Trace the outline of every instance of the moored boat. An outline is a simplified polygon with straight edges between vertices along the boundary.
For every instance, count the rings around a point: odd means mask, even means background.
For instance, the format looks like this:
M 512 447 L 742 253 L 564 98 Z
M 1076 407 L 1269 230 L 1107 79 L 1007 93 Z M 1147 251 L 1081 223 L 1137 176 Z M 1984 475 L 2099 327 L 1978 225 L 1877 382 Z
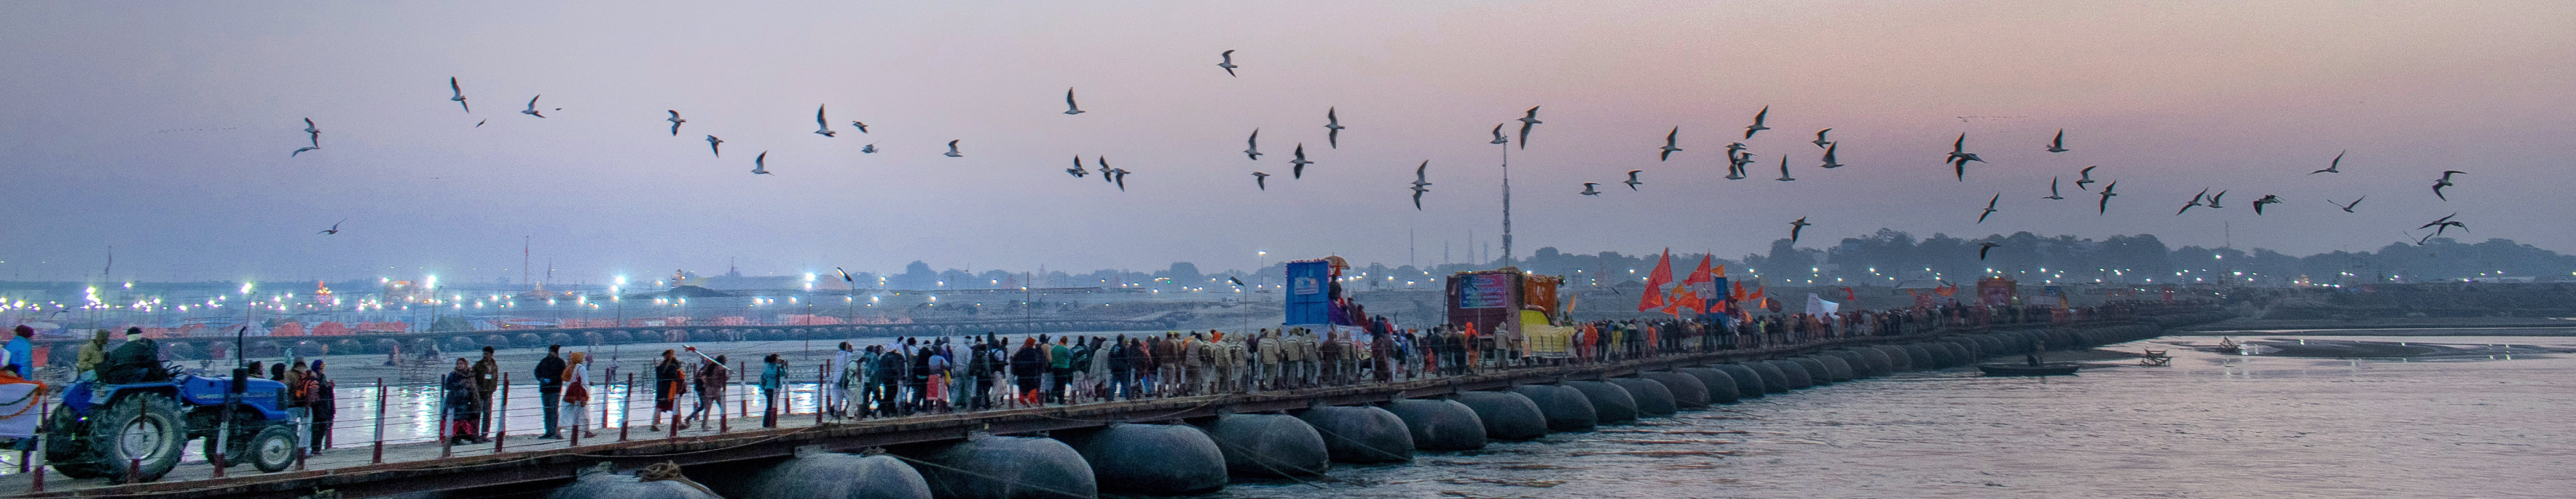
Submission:
M 2048 363 L 2035 365 L 2017 364 L 1982 364 L 1977 366 L 1985 376 L 2042 376 L 2075 375 L 2081 366 L 2074 364 Z

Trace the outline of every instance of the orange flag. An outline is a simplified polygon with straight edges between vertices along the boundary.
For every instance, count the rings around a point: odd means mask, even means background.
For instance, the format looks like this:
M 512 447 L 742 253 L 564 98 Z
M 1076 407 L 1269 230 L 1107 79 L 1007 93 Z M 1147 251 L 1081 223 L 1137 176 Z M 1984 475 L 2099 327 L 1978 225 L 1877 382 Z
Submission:
M 1695 315 L 1705 313 L 1703 300 L 1695 289 L 1689 283 L 1675 286 L 1674 301 L 1679 311 L 1686 311 Z M 1679 312 L 1674 314 L 1678 316 Z
M 1665 304 L 1665 288 L 1673 282 L 1669 249 L 1667 248 L 1646 281 L 1637 310 L 1641 312 L 1652 310 Z

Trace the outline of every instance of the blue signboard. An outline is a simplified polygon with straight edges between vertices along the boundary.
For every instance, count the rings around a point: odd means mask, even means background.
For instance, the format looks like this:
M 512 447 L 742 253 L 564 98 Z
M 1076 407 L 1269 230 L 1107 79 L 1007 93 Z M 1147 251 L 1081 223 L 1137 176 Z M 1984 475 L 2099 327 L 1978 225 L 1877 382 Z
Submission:
M 1317 260 L 1313 261 L 1291 262 L 1285 264 L 1287 285 L 1286 316 L 1284 324 L 1326 324 L 1329 320 L 1329 299 L 1330 273 L 1329 262 Z

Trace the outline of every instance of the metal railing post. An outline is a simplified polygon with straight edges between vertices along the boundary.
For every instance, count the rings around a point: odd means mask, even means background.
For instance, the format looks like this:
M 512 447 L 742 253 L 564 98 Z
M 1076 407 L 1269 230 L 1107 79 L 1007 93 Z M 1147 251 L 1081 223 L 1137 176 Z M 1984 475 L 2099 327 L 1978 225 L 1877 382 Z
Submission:
M 373 439 L 371 464 L 379 464 L 383 463 L 384 441 L 384 423 L 387 411 L 386 404 L 388 399 L 383 378 L 379 377 L 377 381 L 377 388 L 378 396 L 376 400 L 377 409 L 373 432 Z
M 815 416 L 815 425 L 824 425 L 826 413 L 833 412 L 824 407 L 820 407 L 820 401 L 824 399 L 828 384 L 826 379 L 830 371 L 830 365 L 826 361 L 818 371 L 818 379 L 817 390 L 818 410 Z M 851 401 L 843 400 L 844 405 L 851 404 Z
M 500 386 L 500 394 L 496 409 L 491 412 L 491 419 L 495 427 L 492 432 L 493 436 L 493 452 L 497 454 L 503 451 L 503 447 L 506 440 L 507 423 L 506 418 L 509 404 L 510 380 L 510 373 L 501 373 Z
M 625 403 L 620 407 L 624 408 L 618 412 L 619 441 L 623 442 L 629 440 L 629 434 L 632 400 L 634 392 L 633 387 L 635 374 L 630 372 L 625 385 L 624 395 Z M 603 411 L 607 410 L 603 406 Z
M 50 432 L 55 431 L 51 426 L 50 421 L 40 421 L 35 438 L 37 439 L 32 459 L 44 459 L 47 452 L 47 442 L 50 438 Z M 50 463 L 35 464 L 31 476 L 31 487 L 30 492 L 45 492 L 45 469 Z M 50 410 L 47 406 L 50 402 L 42 396 L 37 402 L 40 413 L 50 415 Z

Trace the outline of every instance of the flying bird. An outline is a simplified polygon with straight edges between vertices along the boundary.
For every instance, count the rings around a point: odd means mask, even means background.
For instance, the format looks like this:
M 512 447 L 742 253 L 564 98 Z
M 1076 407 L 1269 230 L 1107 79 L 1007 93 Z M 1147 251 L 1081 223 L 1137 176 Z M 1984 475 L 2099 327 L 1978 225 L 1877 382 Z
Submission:
M 2348 151 L 2339 151 L 2338 155 L 2331 161 L 2329 167 L 2321 170 L 2312 171 L 2309 175 L 2320 173 L 2340 173 L 2339 168 L 2339 162 Z
M 1744 138 L 1749 139 L 1755 135 L 1759 131 L 1771 129 L 1765 125 L 1768 107 L 1766 104 L 1757 114 L 1754 118 L 1754 123 L 1747 127 Z
M 346 221 L 345 217 L 342 221 L 336 222 L 328 229 L 319 232 L 318 234 L 327 235 L 333 235 L 339 232 L 340 225 Z
M 2263 214 L 2263 207 L 2268 204 L 2274 204 L 2282 202 L 2278 195 L 2267 194 L 2253 202 L 2254 210 L 2259 216 Z
M 1726 151 L 1730 156 L 1743 151 L 1749 147 L 1740 142 L 1731 142 L 1727 147 Z
M 665 120 L 671 123 L 670 133 L 675 136 L 681 125 L 687 121 L 680 116 L 675 110 L 666 110 L 670 116 Z
M 1082 178 L 1087 176 L 1088 170 L 1082 166 L 1079 155 L 1073 156 L 1073 166 L 1064 171 L 1077 178 Z
M 1795 181 L 1796 179 L 1790 175 L 1786 155 L 1783 155 L 1779 164 L 1781 176 L 1774 180 L 1783 181 Z
M 527 106 L 521 113 L 541 118 L 545 118 L 536 107 L 537 100 L 543 96 L 541 94 L 535 97 L 532 97 Z
M 2177 211 L 2177 215 L 2182 214 L 2192 207 L 2204 206 L 2203 200 L 2208 192 L 2207 188 L 2197 193 L 2191 201 Z
M 2466 173 L 2461 171 L 2452 171 L 2446 170 L 2432 187 L 2433 190 L 2441 200 L 2447 201 L 2447 198 L 2441 189 L 2455 185 L 2451 180 L 2452 175 Z
M 1637 186 L 1642 184 L 1638 177 L 1642 170 L 1630 170 L 1626 172 L 1628 179 L 1622 182 L 1630 187 L 1634 191 L 1638 190 Z
M 1507 144 L 1511 141 L 1500 133 L 1500 129 L 1506 124 L 1497 124 L 1492 131 L 1493 139 L 1489 144 Z
M 1659 161 L 1669 160 L 1670 153 L 1682 151 L 1683 149 L 1676 147 L 1678 128 L 1676 125 L 1668 134 L 1666 140 L 1666 144 L 1660 148 L 1661 152 Z
M 1422 195 L 1428 191 L 1427 186 L 1432 185 L 1432 183 L 1427 182 L 1427 159 L 1417 167 L 1416 175 L 1417 179 L 1411 183 L 1411 189 L 1413 192 L 1413 201 L 1417 208 L 1417 210 L 1421 210 L 1421 201 Z
M 2227 191 L 2223 190 L 2216 194 L 2209 197 L 2208 207 L 2214 209 L 2222 209 L 2221 200 Z
M 297 149 L 290 153 L 290 157 L 294 157 L 300 155 L 301 152 L 311 151 L 320 149 L 320 146 L 305 146 Z
M 1062 114 L 1075 115 L 1081 114 L 1085 111 L 1080 110 L 1075 101 L 1074 88 L 1068 88 L 1066 98 L 1066 102 L 1069 109 Z
M 474 126 L 479 128 L 481 126 L 487 122 L 488 122 L 488 118 L 483 120 L 478 120 L 478 123 Z
M 2107 203 L 2110 198 L 2117 195 L 2113 192 L 2116 187 L 2116 180 L 2106 185 L 2105 190 L 2099 192 L 2100 198 L 2097 214 L 2107 214 Z
M 1836 158 L 1838 143 L 1828 143 L 1823 159 L 1823 164 L 1819 167 L 1829 169 L 1838 168 L 1846 165 L 1840 164 Z
M 819 130 L 813 133 L 824 136 L 828 138 L 837 136 L 835 132 L 828 128 L 828 121 L 825 115 L 825 109 L 823 105 L 818 105 L 817 115 L 817 119 Z
M 318 148 L 318 136 L 320 132 L 314 123 L 310 118 L 303 118 L 303 121 L 307 123 L 307 127 L 301 131 L 308 133 L 309 139 L 312 145 Z
M 758 175 L 772 174 L 765 169 L 765 159 L 766 151 L 764 151 L 755 157 L 755 168 L 751 169 L 751 173 Z
M 2430 223 L 2419 226 L 2417 230 L 2439 227 L 2447 224 L 2453 218 L 2458 214 L 2456 212 L 2445 216 Z
M 2060 129 L 2055 136 L 2046 150 L 2053 153 L 2060 153 L 2070 151 L 2063 147 L 2064 130 Z
M 2355 213 L 2354 207 L 2364 199 L 2367 197 L 2363 196 L 2350 203 L 2335 203 L 2330 200 L 2328 200 L 2330 204 L 2335 204 L 2343 211 L 2347 213 Z
M 1263 172 L 1255 171 L 1251 174 L 1256 180 L 1256 184 L 1259 189 L 1266 191 L 1266 177 L 1271 175 Z
M 1789 242 L 1793 245 L 1796 243 L 1804 227 L 1812 225 L 1806 221 L 1807 217 L 1802 217 L 1790 223 L 1792 227 L 1790 234 Z
M 962 154 L 958 150 L 957 145 L 960 140 L 952 140 L 947 143 L 948 151 L 943 154 L 943 156 L 950 157 L 962 157 Z
M 1123 192 L 1125 190 L 1124 179 L 1130 172 L 1122 168 L 1120 169 L 1113 169 L 1111 172 L 1113 173 L 1112 178 L 1119 190 Z
M 708 135 L 705 140 L 710 144 L 711 152 L 717 157 L 721 157 L 720 144 L 726 142 L 712 135 Z
M 2065 199 L 2059 193 L 2059 177 L 2052 177 L 2051 190 L 2051 195 L 2041 199 L 2060 200 Z
M 1981 261 L 1986 260 L 1990 250 L 1995 247 L 2001 246 L 2001 244 L 1990 241 L 1983 242 L 1980 242 L 1979 257 Z
M 1242 151 L 1252 160 L 1258 160 L 1258 157 L 1262 155 L 1257 149 L 1257 141 L 1259 129 L 1257 128 L 1252 131 L 1247 140 L 1248 149 Z
M 1097 171 L 1101 174 L 1105 183 L 1115 183 L 1115 170 L 1107 164 L 1104 156 L 1096 157 L 1095 161 L 1098 165 Z
M 1954 172 L 1959 181 L 1964 181 L 1964 168 L 1966 163 L 1971 161 L 1982 162 L 1984 161 L 1975 154 L 1964 151 L 1964 133 L 1962 133 L 1954 144 L 1954 150 L 1949 153 L 1946 161 L 1954 165 Z
M 1518 119 L 1522 124 L 1519 130 L 1519 148 L 1526 149 L 1527 135 L 1534 125 L 1544 123 L 1534 118 L 1539 109 L 1539 106 L 1534 106 L 1526 111 L 1524 117 Z
M 1327 112 L 1328 123 L 1324 127 L 1328 129 L 1328 143 L 1331 148 L 1338 149 L 1338 144 L 1337 140 L 1339 131 L 1346 127 L 1338 124 L 1338 120 L 1336 112 L 1338 108 L 1328 107 L 1328 114 Z
M 2090 178 L 2090 172 L 2099 167 L 2097 165 L 2084 167 L 2079 173 L 2081 177 L 2075 183 L 2081 190 L 2085 189 L 2086 184 L 2098 182 Z
M 1985 206 L 1976 223 L 1980 224 L 1988 218 L 1993 213 L 1997 211 L 1996 206 L 2000 198 L 2000 192 L 1989 199 L 1989 203 Z
M 1236 76 L 1234 69 L 1238 67 L 1231 62 L 1231 55 L 1236 50 L 1227 50 L 1221 53 L 1222 61 L 1217 66 L 1223 68 L 1231 76 Z
M 1302 143 L 1300 143 L 1293 149 L 1292 170 L 1292 178 L 1302 178 L 1302 171 L 1305 166 L 1314 162 L 1306 160 L 1305 156 L 1302 151 Z
M 850 121 L 851 126 L 855 128 L 862 133 L 868 133 L 868 127 L 865 123 L 858 121 Z
M 1578 194 L 1589 196 L 1597 196 L 1601 193 L 1594 188 L 1599 184 L 1591 182 L 1582 183 L 1584 189 Z
M 470 113 L 470 105 L 467 104 L 467 98 L 462 95 L 461 88 L 456 77 L 451 77 L 450 82 L 453 95 L 449 100 L 459 103 L 461 108 L 466 112 Z
M 861 153 L 866 154 L 872 154 L 878 152 L 878 149 L 874 143 L 872 143 L 862 147 Z
M 1833 128 L 1826 128 L 1818 131 L 1816 135 L 1817 138 L 1810 142 L 1816 144 L 1819 148 L 1828 147 L 1835 142 L 1828 139 L 1827 135 Z
M 1739 155 L 1730 155 L 1730 162 L 1729 173 L 1725 178 L 1729 180 L 1740 180 L 1748 177 L 1745 172 L 1748 170 L 1745 167 L 1753 161 L 1753 154 L 1746 152 Z

